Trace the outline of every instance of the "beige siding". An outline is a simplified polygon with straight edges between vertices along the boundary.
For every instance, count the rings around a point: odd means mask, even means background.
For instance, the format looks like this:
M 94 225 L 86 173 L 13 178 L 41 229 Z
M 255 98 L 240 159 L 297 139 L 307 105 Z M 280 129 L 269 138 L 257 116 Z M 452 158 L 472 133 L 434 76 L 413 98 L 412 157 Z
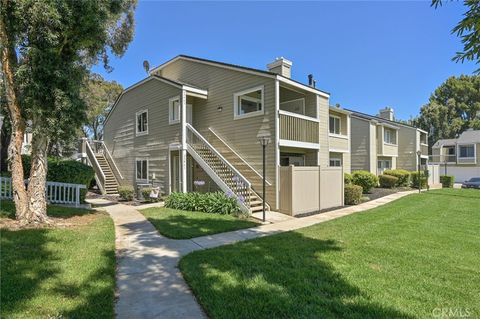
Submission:
M 396 145 L 384 143 L 383 146 L 383 153 L 380 155 L 387 156 L 397 156 L 398 154 L 398 146 Z
M 156 80 L 150 80 L 132 89 L 124 94 L 116 106 L 105 125 L 104 132 L 104 140 L 124 178 L 122 184 L 135 185 L 135 158 L 146 158 L 149 162 L 149 180 L 155 172 L 156 181 L 162 184 L 162 192 L 167 192 L 169 187 L 168 182 L 168 147 L 170 143 L 179 142 L 180 136 L 180 124 L 168 125 L 168 102 L 169 98 L 180 95 L 181 91 L 177 88 Z M 148 109 L 148 135 L 135 136 L 135 115 L 137 111 Z
M 243 158 L 258 171 L 262 171 L 262 152 L 257 140 L 257 134 L 262 124 L 264 119 L 268 122 L 273 142 L 275 141 L 275 83 L 274 79 L 196 62 L 183 60 L 178 60 L 161 70 L 161 76 L 180 81 L 208 90 L 208 100 L 195 99 L 193 103 L 193 126 L 207 138 L 209 126 L 223 139 Z M 265 115 L 234 120 L 234 93 L 258 86 L 264 86 L 264 104 Z M 272 142 L 267 148 L 267 180 L 271 181 L 272 185 L 267 187 L 267 202 L 275 209 L 275 148 Z M 261 191 L 260 185 L 254 185 L 255 191 Z
M 397 165 L 399 169 L 412 170 L 416 170 L 417 158 L 416 152 L 419 147 L 419 132 L 414 128 L 400 127 L 398 134 L 398 158 Z
M 347 121 L 348 115 L 343 113 L 337 112 L 331 108 L 329 110 L 329 114 L 333 116 L 341 118 L 340 119 L 340 134 L 343 135 L 348 135 L 348 126 Z
M 369 121 L 367 121 L 353 117 L 351 119 L 351 162 L 351 171 L 360 170 L 370 170 L 371 147 L 370 138 L 370 129 L 371 125 Z
M 329 119 L 329 99 L 318 95 L 316 99 L 317 99 L 317 108 L 319 115 L 319 142 L 320 146 L 319 157 L 319 162 L 318 164 L 322 167 L 327 167 L 329 164 L 329 123 L 328 125 Z
M 330 151 L 341 151 L 348 152 L 349 148 L 349 142 L 348 138 L 343 138 L 334 136 L 330 136 L 329 139 L 329 147 Z

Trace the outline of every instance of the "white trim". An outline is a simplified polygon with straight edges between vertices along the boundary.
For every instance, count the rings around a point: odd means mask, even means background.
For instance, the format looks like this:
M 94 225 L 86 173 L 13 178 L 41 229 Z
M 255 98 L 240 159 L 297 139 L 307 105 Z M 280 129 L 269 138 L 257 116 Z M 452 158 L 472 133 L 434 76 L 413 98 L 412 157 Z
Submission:
M 281 139 L 279 141 L 279 146 L 290 147 L 303 148 L 320 150 L 320 144 L 304 142 L 293 141 Z
M 314 122 L 319 123 L 320 121 L 319 119 L 304 115 L 287 111 L 281 110 L 278 111 L 279 114 L 289 116 L 298 118 L 311 121 Z
M 386 145 L 391 146 L 398 147 L 398 144 L 391 143 L 385 142 L 383 143 Z
M 264 94 L 264 85 L 260 85 L 255 87 L 238 92 L 233 94 L 234 104 L 234 120 L 246 118 L 263 115 L 265 113 Z M 240 115 L 238 114 L 239 106 L 238 100 L 240 98 L 256 102 L 258 102 L 258 99 L 256 99 L 249 97 L 244 97 L 246 94 L 261 90 L 259 91 L 261 91 L 261 99 L 260 97 L 261 108 L 260 110 Z
M 145 157 L 135 157 L 135 182 L 143 182 L 148 183 L 149 181 L 149 159 Z M 147 178 L 145 179 L 137 178 L 137 162 L 142 162 L 145 161 L 148 163 L 146 165 L 147 169 L 146 176 Z
M 181 157 L 181 191 L 186 194 L 187 190 L 187 145 L 186 141 L 187 121 L 187 116 L 186 111 L 187 105 L 186 96 L 186 90 L 182 90 L 182 96 L 180 101 L 181 105 L 181 110 L 180 114 L 181 120 L 181 140 L 182 144 Z
M 303 101 L 302 108 L 302 115 L 305 115 L 305 98 L 303 97 L 304 98 L 299 98 L 291 100 L 280 102 L 280 107 L 283 104 L 292 102 L 296 101 L 301 100 Z
M 344 139 L 348 140 L 349 139 L 348 135 L 340 135 L 342 134 L 338 135 L 340 134 L 329 133 L 329 137 L 336 138 Z
M 285 77 L 280 75 L 276 75 L 277 80 L 287 84 L 310 92 L 328 98 L 330 97 L 330 95 L 317 89 L 304 84 L 301 84 L 297 82 Z
M 337 115 L 331 114 L 329 114 L 329 123 L 328 121 L 329 125 L 328 124 L 329 128 L 329 131 L 328 129 L 329 135 L 341 136 L 342 135 L 341 132 L 342 125 L 341 124 L 341 117 Z M 337 130 L 341 133 L 332 133 L 330 130 L 330 117 L 335 118 L 333 119 L 338 119 L 339 125 L 339 130 Z
M 342 167 L 342 159 L 340 158 L 329 158 L 329 167 Z M 341 164 L 339 165 L 331 165 L 330 161 L 331 162 L 332 161 L 337 161 Z
M 280 174 L 279 170 L 280 162 L 280 149 L 279 144 L 280 134 L 279 121 L 280 99 L 280 84 L 278 80 L 275 80 L 275 112 L 274 116 L 275 122 L 275 145 L 274 143 L 275 151 L 275 171 L 276 177 L 275 181 L 276 201 L 276 209 L 279 209 L 280 203 L 280 189 L 279 184 Z
M 329 152 L 342 153 L 349 153 L 349 150 L 341 149 L 329 148 Z
M 208 91 L 203 89 L 195 88 L 185 84 L 181 86 L 182 90 L 184 90 L 188 91 L 192 93 L 196 93 L 196 94 L 208 96 Z
M 179 95 L 169 99 L 168 110 L 168 116 L 169 124 L 171 125 L 180 123 L 181 119 L 181 110 L 180 97 Z M 172 113 L 171 113 L 174 101 L 178 101 L 178 119 L 174 120 L 171 117 Z
M 144 110 L 137 111 L 135 114 L 135 136 L 141 136 L 148 135 L 149 129 L 149 120 L 148 109 L 142 109 Z M 138 116 L 144 113 L 145 113 L 146 113 L 147 121 L 147 125 L 146 130 L 139 132 L 138 129 Z
M 329 110 L 333 112 L 337 112 L 345 115 L 351 115 L 352 113 L 353 112 L 340 108 L 338 108 L 334 106 L 329 106 Z
M 463 165 L 468 164 L 476 164 L 477 162 L 477 157 L 476 159 L 477 152 L 476 148 L 477 144 L 475 143 L 457 143 L 456 152 L 457 160 L 457 164 Z M 473 146 L 474 150 L 474 156 L 472 157 L 460 157 L 460 147 L 463 146 Z M 459 160 L 459 159 L 464 160 L 469 160 L 473 159 L 475 161 L 473 162 L 461 163 Z

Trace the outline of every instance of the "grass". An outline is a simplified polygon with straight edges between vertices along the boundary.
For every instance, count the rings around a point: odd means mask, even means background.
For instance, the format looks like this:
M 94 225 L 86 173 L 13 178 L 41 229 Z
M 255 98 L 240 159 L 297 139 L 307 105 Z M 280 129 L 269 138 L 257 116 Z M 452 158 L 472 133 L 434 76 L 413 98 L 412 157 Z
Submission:
M 161 234 L 167 237 L 175 239 L 185 239 L 225 232 L 257 226 L 258 223 L 249 219 L 241 218 L 230 215 L 226 215 L 178 210 L 161 207 L 159 208 L 149 208 L 140 211 L 154 226 Z
M 78 225 L 66 228 L 51 228 L 12 230 L 2 229 L 0 241 L 1 255 L 1 281 L 0 285 L 2 317 L 9 318 L 114 318 L 115 263 L 114 228 L 111 219 L 106 215 L 86 210 L 51 206 L 48 210 L 48 215 L 60 218 L 65 218 L 65 222 L 76 220 Z M 8 218 L 14 215 L 14 208 L 11 202 L 1 201 L 0 217 Z
M 438 308 L 447 308 L 458 311 L 469 312 L 471 318 L 480 317 L 480 253 L 480 191 L 446 189 L 408 196 L 381 207 L 295 231 L 221 247 L 192 253 L 184 257 L 180 263 L 182 273 L 210 318 L 431 318 Z

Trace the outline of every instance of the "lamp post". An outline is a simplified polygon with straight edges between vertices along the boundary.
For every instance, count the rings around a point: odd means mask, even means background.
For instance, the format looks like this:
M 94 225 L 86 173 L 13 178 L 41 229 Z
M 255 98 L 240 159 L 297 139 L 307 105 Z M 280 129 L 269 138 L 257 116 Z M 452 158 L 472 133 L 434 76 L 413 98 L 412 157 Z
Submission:
M 418 184 L 419 194 L 421 191 L 421 169 L 421 156 L 422 154 L 421 150 L 418 150 L 416 153 L 418 157 L 417 161 L 418 163 Z
M 271 134 L 269 129 L 268 118 L 264 118 L 262 125 L 257 135 L 257 139 L 262 147 L 262 163 L 263 161 L 262 177 L 263 181 L 262 182 L 262 200 L 263 208 L 262 206 L 263 218 L 263 222 L 267 221 L 266 220 L 266 204 L 265 200 L 266 192 L 266 147 L 270 142 L 270 138 Z

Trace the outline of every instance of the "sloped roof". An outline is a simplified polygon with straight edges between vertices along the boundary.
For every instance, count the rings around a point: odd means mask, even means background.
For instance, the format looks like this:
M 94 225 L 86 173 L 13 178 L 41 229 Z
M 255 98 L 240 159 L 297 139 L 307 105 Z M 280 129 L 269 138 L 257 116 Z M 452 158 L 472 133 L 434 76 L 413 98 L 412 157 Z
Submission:
M 480 143 L 480 130 L 476 130 L 470 129 L 468 130 L 463 132 L 457 140 L 458 140 L 458 143 Z

